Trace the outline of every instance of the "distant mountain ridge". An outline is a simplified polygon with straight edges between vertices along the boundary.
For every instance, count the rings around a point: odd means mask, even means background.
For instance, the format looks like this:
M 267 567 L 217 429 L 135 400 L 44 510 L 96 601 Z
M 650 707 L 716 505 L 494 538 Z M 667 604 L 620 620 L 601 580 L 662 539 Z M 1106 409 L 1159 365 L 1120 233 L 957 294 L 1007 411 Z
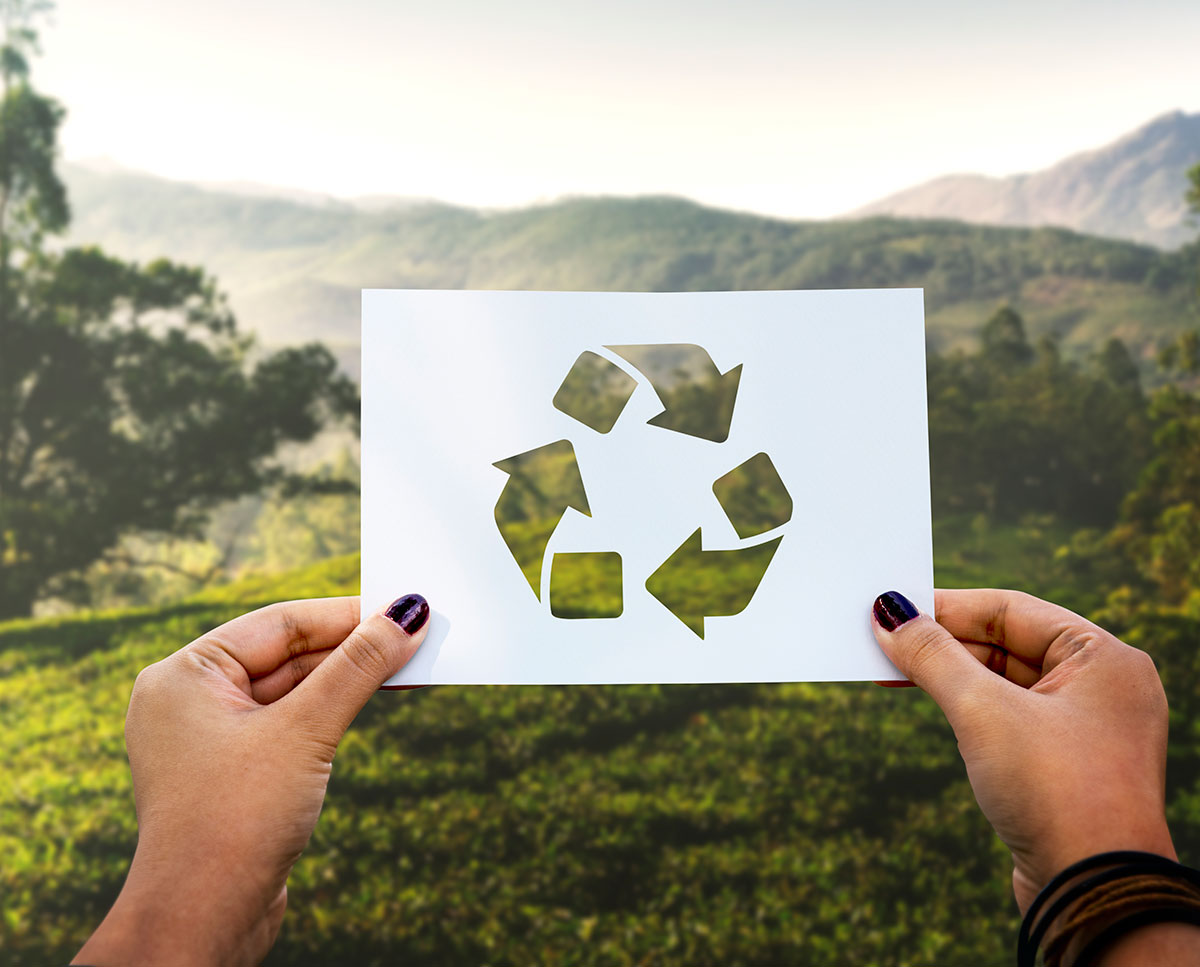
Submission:
M 1087 233 L 1132 240 L 1173 249 L 1196 237 L 1197 227 L 1189 224 L 1183 197 L 1186 187 L 1185 170 L 1200 162 L 1200 115 L 1175 111 L 1156 118 L 1131 133 L 1097 149 L 1076 154 L 1042 171 L 999 178 L 969 174 L 943 176 L 887 197 L 849 213 L 856 218 L 879 215 L 949 218 L 983 224 L 1026 226 L 1056 225 Z
M 346 211 L 358 210 L 372 212 L 438 203 L 430 198 L 390 194 L 371 194 L 344 198 L 318 191 L 267 184 L 245 180 L 231 180 L 175 181 L 129 168 L 107 156 L 97 156 L 64 163 L 60 172 L 69 182 L 92 177 L 127 178 L 155 181 L 167 186 L 187 187 L 213 193 L 267 200 L 285 201 L 313 208 Z
M 999 302 L 1009 302 L 1025 315 L 1032 336 L 1053 335 L 1071 352 L 1089 352 L 1113 334 L 1150 353 L 1156 340 L 1191 323 L 1193 255 L 1053 229 L 998 228 L 954 222 L 885 218 L 823 222 L 788 221 L 713 209 L 674 197 L 579 198 L 514 210 L 487 212 L 433 203 L 390 204 L 376 210 L 219 191 L 125 171 L 96 171 L 64 165 L 73 214 L 68 243 L 98 244 L 115 255 L 145 261 L 161 256 L 204 267 L 227 293 L 242 325 L 270 345 L 318 339 L 337 346 L 348 370 L 356 367 L 361 289 L 370 287 L 621 290 L 636 291 L 923 286 L 930 340 L 938 347 L 969 343 Z

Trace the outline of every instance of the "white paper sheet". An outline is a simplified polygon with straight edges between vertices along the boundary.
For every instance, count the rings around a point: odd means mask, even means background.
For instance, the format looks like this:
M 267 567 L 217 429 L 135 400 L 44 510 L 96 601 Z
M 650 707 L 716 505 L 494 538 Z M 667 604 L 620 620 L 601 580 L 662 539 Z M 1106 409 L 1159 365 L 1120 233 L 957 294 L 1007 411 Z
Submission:
M 378 608 L 408 591 L 423 593 L 433 609 L 429 634 L 418 654 L 390 683 L 510 683 L 754 682 L 901 678 L 879 650 L 870 631 L 869 610 L 876 594 L 896 588 L 930 613 L 933 605 L 923 302 L 921 289 L 699 293 L 605 293 L 364 290 L 362 326 L 362 585 L 364 609 Z M 496 504 L 511 477 L 493 464 L 563 439 L 572 444 L 592 516 L 569 507 L 548 541 L 538 597 L 509 551 L 496 520 Z M 703 639 L 646 589 L 646 581 L 699 527 L 705 552 L 756 545 L 783 536 L 749 604 L 738 614 L 703 618 Z M 647 376 L 608 346 L 700 345 L 722 373 L 742 365 L 727 441 L 719 443 L 647 423 L 664 409 Z M 560 618 L 550 613 L 549 580 L 555 554 L 601 551 L 621 554 L 620 617 Z M 758 536 L 740 539 L 713 490 L 713 482 L 760 451 L 767 453 L 792 500 L 791 520 Z M 584 351 L 606 358 L 638 382 L 611 431 L 599 433 L 551 405 L 560 385 Z

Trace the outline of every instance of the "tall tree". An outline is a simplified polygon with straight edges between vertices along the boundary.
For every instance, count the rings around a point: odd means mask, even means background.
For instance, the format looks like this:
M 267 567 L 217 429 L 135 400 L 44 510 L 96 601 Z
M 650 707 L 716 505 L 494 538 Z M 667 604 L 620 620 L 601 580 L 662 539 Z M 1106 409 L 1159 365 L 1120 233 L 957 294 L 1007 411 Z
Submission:
M 984 512 L 998 519 L 1016 520 L 1029 513 L 1052 514 L 1066 522 L 1083 525 L 1108 525 L 1113 521 L 1122 498 L 1136 478 L 1146 458 L 1148 432 L 1145 400 L 1135 364 L 1122 342 L 1111 339 L 1086 367 L 1063 359 L 1052 341 L 1043 339 L 1035 348 L 1028 343 L 1022 318 L 1011 307 L 1002 307 L 984 325 L 978 352 L 929 356 L 929 426 L 935 508 L 940 512 Z
M 54 171 L 57 133 L 64 112 L 59 104 L 33 90 L 28 81 L 30 56 L 37 53 L 37 36 L 31 24 L 36 16 L 49 10 L 50 4 L 37 0 L 0 0 L 0 14 L 3 18 L 4 37 L 0 50 L 0 168 L 0 275 L 7 283 L 13 250 L 35 250 L 45 234 L 63 230 L 69 219 L 65 188 Z M 10 294 L 6 286 L 0 293 L 6 304 Z
M 0 52 L 0 471 L 0 618 L 27 613 L 38 595 L 57 580 L 97 559 L 124 534 L 135 530 L 194 534 L 216 502 L 257 491 L 286 475 L 273 458 L 282 442 L 310 440 L 330 419 L 357 414 L 357 392 L 326 349 L 314 344 L 262 355 L 242 333 L 214 282 L 200 269 L 159 260 L 143 266 L 115 259 L 94 248 L 49 249 L 44 239 L 65 229 L 69 219 L 66 192 L 53 167 L 63 107 L 32 89 L 28 69 L 38 41 L 32 23 L 49 5 L 25 0 L 0 0 L 5 32 Z

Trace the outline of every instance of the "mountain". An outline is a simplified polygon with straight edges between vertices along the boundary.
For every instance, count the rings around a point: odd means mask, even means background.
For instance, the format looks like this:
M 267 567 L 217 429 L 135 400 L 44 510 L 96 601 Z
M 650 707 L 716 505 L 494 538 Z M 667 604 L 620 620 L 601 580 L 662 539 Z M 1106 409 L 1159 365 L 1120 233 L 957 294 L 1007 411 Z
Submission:
M 924 286 L 931 341 L 939 346 L 968 340 L 1001 300 L 1013 303 L 1027 318 L 1032 334 L 1051 333 L 1069 346 L 1086 347 L 1113 333 L 1141 345 L 1188 324 L 1189 275 L 1195 259 L 1127 242 L 1088 237 L 1059 229 L 996 228 L 952 222 L 876 218 L 827 222 L 788 221 L 713 209 L 674 197 L 580 198 L 515 210 L 486 212 L 433 203 L 411 202 L 374 209 L 208 189 L 125 171 L 102 171 L 70 165 L 63 167 L 74 214 L 68 242 L 100 245 L 115 254 L 143 261 L 162 256 L 203 266 L 219 280 L 242 324 L 272 345 L 315 338 L 343 346 L 348 359 L 358 342 L 359 292 L 365 287 L 679 290 L 879 286 Z
M 1020 226 L 1054 225 L 1099 235 L 1133 240 L 1172 249 L 1197 236 L 1196 225 L 1189 225 L 1184 200 L 1187 169 L 1200 162 L 1200 115 L 1178 111 L 1163 115 L 1106 146 L 1071 156 L 1045 170 L 999 178 L 968 174 L 944 176 L 877 201 L 850 214 L 852 218 L 879 215 L 950 218 L 977 223 Z

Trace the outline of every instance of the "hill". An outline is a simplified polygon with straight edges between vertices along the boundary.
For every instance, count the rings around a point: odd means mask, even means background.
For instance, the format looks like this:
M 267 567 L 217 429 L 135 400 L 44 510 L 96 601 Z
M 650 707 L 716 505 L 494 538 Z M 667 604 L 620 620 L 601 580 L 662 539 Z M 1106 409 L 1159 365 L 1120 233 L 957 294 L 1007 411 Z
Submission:
M 999 301 L 1011 301 L 1026 317 L 1032 334 L 1052 333 L 1069 346 L 1089 348 L 1112 333 L 1143 346 L 1189 323 L 1193 259 L 1126 242 L 1091 238 L 1060 229 L 991 228 L 950 222 L 880 218 L 834 222 L 792 222 L 711 209 L 676 198 L 579 198 L 515 211 L 485 212 L 431 203 L 409 203 L 377 210 L 216 191 L 141 175 L 68 166 L 65 172 L 74 208 L 71 242 L 100 244 L 116 254 L 143 260 L 162 255 L 203 265 L 221 281 L 243 323 L 270 344 L 316 338 L 342 345 L 349 356 L 358 342 L 359 291 L 363 286 L 671 290 L 876 286 L 924 286 L 932 342 L 940 347 L 970 338 Z
M 339 751 L 327 803 L 312 844 L 292 874 L 288 917 L 270 964 L 459 964 L 756 963 L 999 964 L 1008 961 L 1016 924 L 1008 886 L 1007 853 L 991 836 L 974 803 L 948 727 L 934 707 L 915 692 L 869 685 L 434 688 L 411 693 L 382 693 L 370 702 Z M 123 713 L 136 671 L 239 612 L 271 600 L 357 590 L 358 558 L 349 556 L 284 576 L 227 586 L 164 609 L 105 613 L 0 625 L 0 752 L 11 780 L 0 785 L 0 893 L 5 899 L 0 941 L 9 965 L 66 963 L 119 890 L 136 834 L 122 738 Z
M 1175 112 L 1160 116 L 1118 140 L 1097 149 L 1073 155 L 1044 170 L 1002 178 L 968 174 L 944 176 L 890 196 L 855 211 L 850 217 L 885 215 L 958 219 L 975 223 L 1018 226 L 1054 225 L 1103 236 L 1123 238 L 1173 249 L 1195 237 L 1196 227 L 1188 224 L 1184 199 L 1186 169 L 1200 162 L 1200 115 Z
M 441 687 L 375 696 L 359 716 L 339 750 L 322 818 L 289 883 L 289 912 L 268 965 L 413 964 L 472 967 L 481 963 L 604 964 L 833 963 L 962 967 L 1009 964 L 1018 920 L 1010 891 L 1010 857 L 978 811 L 949 727 L 936 707 L 915 689 L 882 689 L 869 684 L 782 685 Z M 9 780 L 0 785 L 0 948 L 13 966 L 67 963 L 121 887 L 136 838 L 133 802 L 122 734 L 124 712 L 136 672 L 225 620 L 270 601 L 357 591 L 359 561 L 354 554 L 279 576 L 246 579 L 167 606 L 0 623 L 0 752 Z M 1050 550 L 1066 538 L 1038 527 L 1001 528 L 973 518 L 944 522 L 935 533 L 939 585 L 1018 586 L 1074 606 L 1095 593 L 1094 574 L 1082 574 L 1076 590 L 1051 588 Z M 1151 650 L 1167 678 L 1173 710 L 1168 797 L 1174 839 L 1186 863 L 1200 849 L 1199 763 L 1187 722 L 1195 720 L 1194 626 L 1175 618 L 1130 640 Z

